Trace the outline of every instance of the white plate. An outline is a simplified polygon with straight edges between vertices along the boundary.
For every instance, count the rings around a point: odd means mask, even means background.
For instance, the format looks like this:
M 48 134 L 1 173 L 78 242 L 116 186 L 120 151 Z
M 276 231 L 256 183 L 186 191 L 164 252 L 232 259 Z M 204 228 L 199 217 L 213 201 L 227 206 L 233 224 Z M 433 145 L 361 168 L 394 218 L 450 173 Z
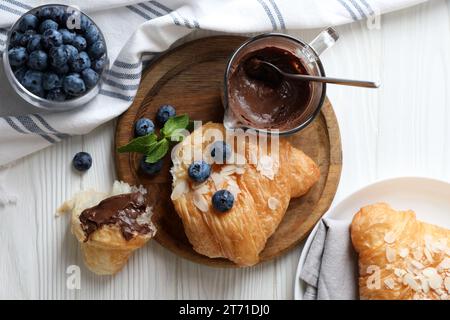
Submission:
M 428 178 L 414 177 L 403 177 L 384 180 L 367 186 L 349 196 L 325 214 L 324 217 L 329 217 L 334 219 L 351 221 L 354 215 L 358 212 L 361 207 L 379 202 L 385 202 L 390 204 L 394 208 L 398 210 L 405 210 L 410 209 L 414 211 L 419 219 L 425 222 L 432 223 L 443 227 L 450 228 L 450 184 L 445 182 Z M 294 296 L 296 300 L 302 300 L 305 288 L 305 283 L 300 280 L 299 276 L 303 266 L 305 258 L 317 229 L 317 224 L 304 245 L 297 270 L 295 280 L 295 289 Z

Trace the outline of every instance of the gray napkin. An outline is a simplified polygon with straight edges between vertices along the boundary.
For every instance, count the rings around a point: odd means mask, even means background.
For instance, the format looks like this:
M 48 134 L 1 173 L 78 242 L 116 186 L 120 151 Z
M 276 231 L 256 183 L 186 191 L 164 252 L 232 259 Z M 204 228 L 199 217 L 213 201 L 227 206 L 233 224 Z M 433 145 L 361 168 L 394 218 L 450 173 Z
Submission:
M 350 231 L 350 222 L 334 220 L 325 218 L 321 220 L 317 231 L 307 254 L 305 262 L 300 277 L 307 284 L 305 293 L 302 299 L 309 300 L 353 300 L 359 298 L 358 289 L 358 275 L 357 256 L 351 244 Z

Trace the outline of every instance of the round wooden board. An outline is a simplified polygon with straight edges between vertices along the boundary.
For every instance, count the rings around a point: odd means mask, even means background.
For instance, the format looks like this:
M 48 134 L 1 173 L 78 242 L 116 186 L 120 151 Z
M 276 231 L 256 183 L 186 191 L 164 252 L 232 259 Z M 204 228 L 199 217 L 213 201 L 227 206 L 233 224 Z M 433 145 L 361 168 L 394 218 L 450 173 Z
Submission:
M 223 114 L 221 95 L 223 77 L 227 61 L 231 53 L 247 38 L 234 36 L 217 36 L 194 41 L 176 48 L 163 55 L 149 67 L 143 76 L 139 91 L 133 104 L 119 119 L 116 131 L 116 147 L 126 144 L 133 138 L 135 121 L 143 116 L 154 120 L 158 107 L 164 104 L 175 105 L 178 114 L 188 114 L 191 119 L 206 121 L 222 122 Z M 266 261 L 274 258 L 294 247 L 305 238 L 329 207 L 334 197 L 340 178 L 342 163 L 342 154 L 339 127 L 332 107 L 327 98 L 320 114 L 312 124 L 299 133 L 287 138 L 295 146 L 301 149 L 320 166 L 321 174 L 320 180 L 305 196 L 292 200 L 284 218 L 260 255 L 261 261 Z M 149 190 L 149 203 L 153 204 L 154 213 L 153 220 L 158 230 L 155 240 L 178 255 L 196 262 L 213 266 L 228 267 L 236 265 L 225 259 L 212 259 L 195 252 L 186 237 L 181 220 L 178 216 L 170 200 L 172 178 L 169 171 L 171 165 L 170 156 L 165 159 L 162 172 L 152 179 L 138 172 L 139 154 L 116 154 L 116 167 L 119 179 L 133 185 L 143 185 Z

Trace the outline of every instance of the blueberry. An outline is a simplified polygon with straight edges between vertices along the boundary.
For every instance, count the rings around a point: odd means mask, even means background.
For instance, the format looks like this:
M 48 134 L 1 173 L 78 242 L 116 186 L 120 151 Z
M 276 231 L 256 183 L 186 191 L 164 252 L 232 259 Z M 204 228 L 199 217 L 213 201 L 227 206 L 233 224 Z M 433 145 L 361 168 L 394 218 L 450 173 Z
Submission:
M 51 90 L 58 87 L 61 87 L 61 80 L 59 76 L 57 74 L 53 73 L 45 73 L 43 77 L 43 88 L 46 90 Z
M 43 97 L 44 93 L 44 90 L 42 86 L 43 74 L 43 73 L 38 71 L 32 70 L 28 70 L 25 74 L 22 80 L 22 82 L 23 86 L 31 92 L 39 96 Z
M 49 91 L 48 92 L 46 98 L 48 100 L 60 102 L 65 101 L 67 97 L 62 89 L 63 88 L 56 88 Z
M 49 53 L 50 63 L 53 67 L 57 68 L 64 65 L 68 63 L 69 57 L 68 52 L 65 47 L 61 46 L 59 47 L 54 47 L 50 49 Z
M 88 44 L 93 44 L 98 41 L 100 37 L 100 33 L 98 29 L 95 25 L 91 24 L 86 30 L 85 34 L 85 38 Z
M 84 172 L 90 169 L 92 165 L 92 158 L 90 154 L 85 152 L 78 152 L 74 157 L 72 162 L 75 169 L 81 172 Z
M 10 44 L 12 47 L 19 46 L 20 46 L 22 37 L 24 36 L 23 33 L 20 32 L 16 30 L 12 32 L 10 39 Z
M 50 49 L 53 47 L 57 47 L 62 45 L 63 41 L 62 34 L 56 30 L 51 29 L 47 30 L 43 33 L 43 38 L 42 43 L 43 41 L 43 45 L 46 49 Z
M 54 6 L 50 7 L 50 19 L 51 19 L 58 23 L 63 21 L 62 20 L 63 16 L 65 12 L 64 8 L 60 6 Z
M 14 74 L 17 80 L 21 83 L 23 82 L 23 79 L 25 75 L 28 70 L 25 66 L 23 67 L 22 67 L 14 71 Z
M 99 76 L 97 72 L 90 68 L 88 68 L 82 71 L 82 77 L 86 85 L 86 87 L 90 89 L 91 88 L 95 87 L 98 82 L 99 78 Z
M 64 48 L 67 52 L 68 56 L 68 62 L 73 62 L 77 56 L 79 52 L 78 52 L 77 48 L 76 48 L 72 45 L 68 45 L 70 44 L 66 45 L 65 44 Z
M 65 92 L 73 96 L 79 96 L 85 93 L 86 91 L 86 86 L 84 82 L 79 75 L 72 74 L 65 77 L 63 83 L 63 87 Z
M 48 56 L 44 51 L 40 50 L 37 50 L 30 53 L 28 61 L 28 67 L 35 70 L 39 71 L 43 71 L 47 69 L 48 63 Z
M 225 163 L 231 156 L 232 154 L 231 148 L 229 144 L 224 141 L 215 141 L 211 147 L 211 153 L 210 153 L 216 163 L 221 164 Z
M 146 162 L 146 156 L 143 156 L 140 162 L 140 169 L 146 174 L 150 176 L 152 176 L 156 174 L 161 171 L 163 163 L 162 159 L 157 162 L 151 164 Z
M 76 35 L 74 39 L 72 44 L 78 51 L 82 51 L 86 50 L 87 46 L 87 42 L 86 42 L 85 38 L 79 35 Z
M 28 30 L 36 30 L 38 26 L 39 22 L 38 18 L 35 15 L 31 14 L 26 14 L 21 20 L 19 23 L 18 28 L 20 31 L 24 32 Z
M 38 34 L 31 36 L 30 40 L 28 41 L 27 48 L 28 52 L 32 52 L 37 50 L 41 50 L 42 49 L 41 42 L 42 40 L 42 36 Z
M 8 52 L 9 61 L 11 66 L 15 67 L 19 67 L 24 65 L 27 62 L 28 58 L 28 54 L 25 48 L 21 47 L 17 47 L 10 49 Z
M 93 61 L 92 62 L 92 69 L 96 71 L 97 73 L 101 73 L 103 70 L 106 64 L 106 56 L 104 56 L 100 58 Z
M 36 34 L 36 31 L 32 30 L 27 30 L 23 35 L 20 40 L 19 44 L 23 47 L 27 47 L 30 40 L 31 40 L 32 36 Z
M 140 118 L 135 124 L 135 135 L 138 136 L 144 136 L 150 134 L 154 132 L 155 128 L 153 121 L 149 119 L 145 118 Z
M 67 64 L 62 65 L 57 67 L 51 67 L 51 71 L 59 75 L 65 75 L 69 73 L 70 71 L 70 66 Z
M 77 72 L 81 72 L 85 69 L 90 68 L 91 64 L 90 58 L 86 52 L 80 52 L 76 57 L 70 64 L 72 71 Z
M 81 24 L 80 22 L 81 30 L 79 31 L 86 33 L 86 32 L 92 24 L 91 20 L 85 15 L 83 14 L 81 14 Z
M 194 161 L 189 167 L 188 170 L 188 174 L 190 178 L 196 182 L 203 182 L 207 180 L 210 175 L 211 171 L 211 167 L 209 164 L 202 160 L 198 161 Z
M 59 25 L 58 24 L 58 23 L 50 19 L 47 19 L 40 24 L 39 28 L 39 32 L 42 34 L 43 34 L 48 30 L 58 30 Z
M 159 125 L 162 126 L 165 124 L 170 117 L 174 117 L 176 114 L 175 108 L 173 106 L 169 105 L 164 105 L 159 108 L 159 109 L 156 116 L 156 119 Z
M 234 197 L 232 193 L 226 190 L 220 190 L 216 192 L 215 192 L 212 198 L 212 203 L 215 209 L 221 212 L 226 212 L 230 210 L 233 207 L 234 203 Z
M 63 43 L 66 44 L 72 44 L 74 40 L 76 35 L 75 33 L 70 31 L 66 29 L 59 29 L 61 30 L 57 30 L 62 34 L 63 39 Z
M 97 59 L 104 55 L 106 51 L 106 49 L 104 41 L 100 40 L 91 45 L 88 50 L 88 53 L 92 59 Z
M 37 17 L 41 20 L 43 21 L 51 18 L 51 14 L 52 12 L 51 7 L 44 7 L 40 9 L 36 12 Z

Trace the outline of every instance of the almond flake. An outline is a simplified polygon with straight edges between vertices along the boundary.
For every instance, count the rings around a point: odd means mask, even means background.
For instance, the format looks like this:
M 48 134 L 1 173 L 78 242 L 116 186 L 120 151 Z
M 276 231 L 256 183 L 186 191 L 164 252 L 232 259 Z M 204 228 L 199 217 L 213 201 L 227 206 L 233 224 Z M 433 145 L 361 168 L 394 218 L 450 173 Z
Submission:
M 211 177 L 217 190 L 219 190 L 223 188 L 223 185 L 225 181 L 224 177 L 219 173 L 213 173 L 212 172 Z
M 270 197 L 268 200 L 268 206 L 271 210 L 275 210 L 279 208 L 280 204 L 280 202 L 277 198 L 273 197 Z
M 392 278 L 388 278 L 384 280 L 384 284 L 385 284 L 387 288 L 393 290 L 395 287 L 395 282 Z
M 384 241 L 389 244 L 390 244 L 394 243 L 396 239 L 396 235 L 392 232 L 387 232 L 389 233 L 386 233 L 384 237 Z
M 196 207 L 201 211 L 203 212 L 207 212 L 209 207 L 207 202 L 203 195 L 196 193 L 194 193 L 193 202 Z
M 424 265 L 418 261 L 414 260 L 409 261 L 411 262 L 412 266 L 416 268 L 416 269 L 420 269 L 420 270 L 424 268 Z
M 416 291 L 419 291 L 421 289 L 417 282 L 416 281 L 411 274 L 407 273 L 403 278 L 403 283 L 407 285 L 411 288 Z
M 423 277 L 421 278 L 420 279 L 421 283 L 421 287 L 424 292 L 427 293 L 428 293 L 430 288 L 429 287 L 429 283 L 427 279 Z
M 172 192 L 171 197 L 172 200 L 176 200 L 183 196 L 183 195 L 189 191 L 189 187 L 187 182 L 185 181 L 187 180 L 178 180 Z
M 440 288 L 443 283 L 443 281 L 442 277 L 437 274 L 434 275 L 428 278 L 429 284 L 431 288 L 436 290 L 436 289 Z
M 271 180 L 273 180 L 275 175 L 273 159 L 269 156 L 265 155 L 267 156 L 262 156 L 259 161 L 257 166 L 257 170 L 264 176 L 270 179 Z
M 394 262 L 396 257 L 396 253 L 395 249 L 387 246 L 386 249 L 386 257 L 389 263 L 390 262 Z
M 237 198 L 238 194 L 240 193 L 240 189 L 237 185 L 233 184 L 229 184 L 226 189 L 231 193 L 232 193 L 235 198 Z
M 401 248 L 399 252 L 399 256 L 403 258 L 407 257 L 409 254 L 409 249 L 407 248 Z
M 438 274 L 437 273 L 437 272 L 435 268 L 429 267 L 425 269 L 422 272 L 422 274 L 426 277 L 431 277 Z
M 444 293 L 440 295 L 440 299 L 443 300 L 448 300 L 449 296 L 445 293 Z

